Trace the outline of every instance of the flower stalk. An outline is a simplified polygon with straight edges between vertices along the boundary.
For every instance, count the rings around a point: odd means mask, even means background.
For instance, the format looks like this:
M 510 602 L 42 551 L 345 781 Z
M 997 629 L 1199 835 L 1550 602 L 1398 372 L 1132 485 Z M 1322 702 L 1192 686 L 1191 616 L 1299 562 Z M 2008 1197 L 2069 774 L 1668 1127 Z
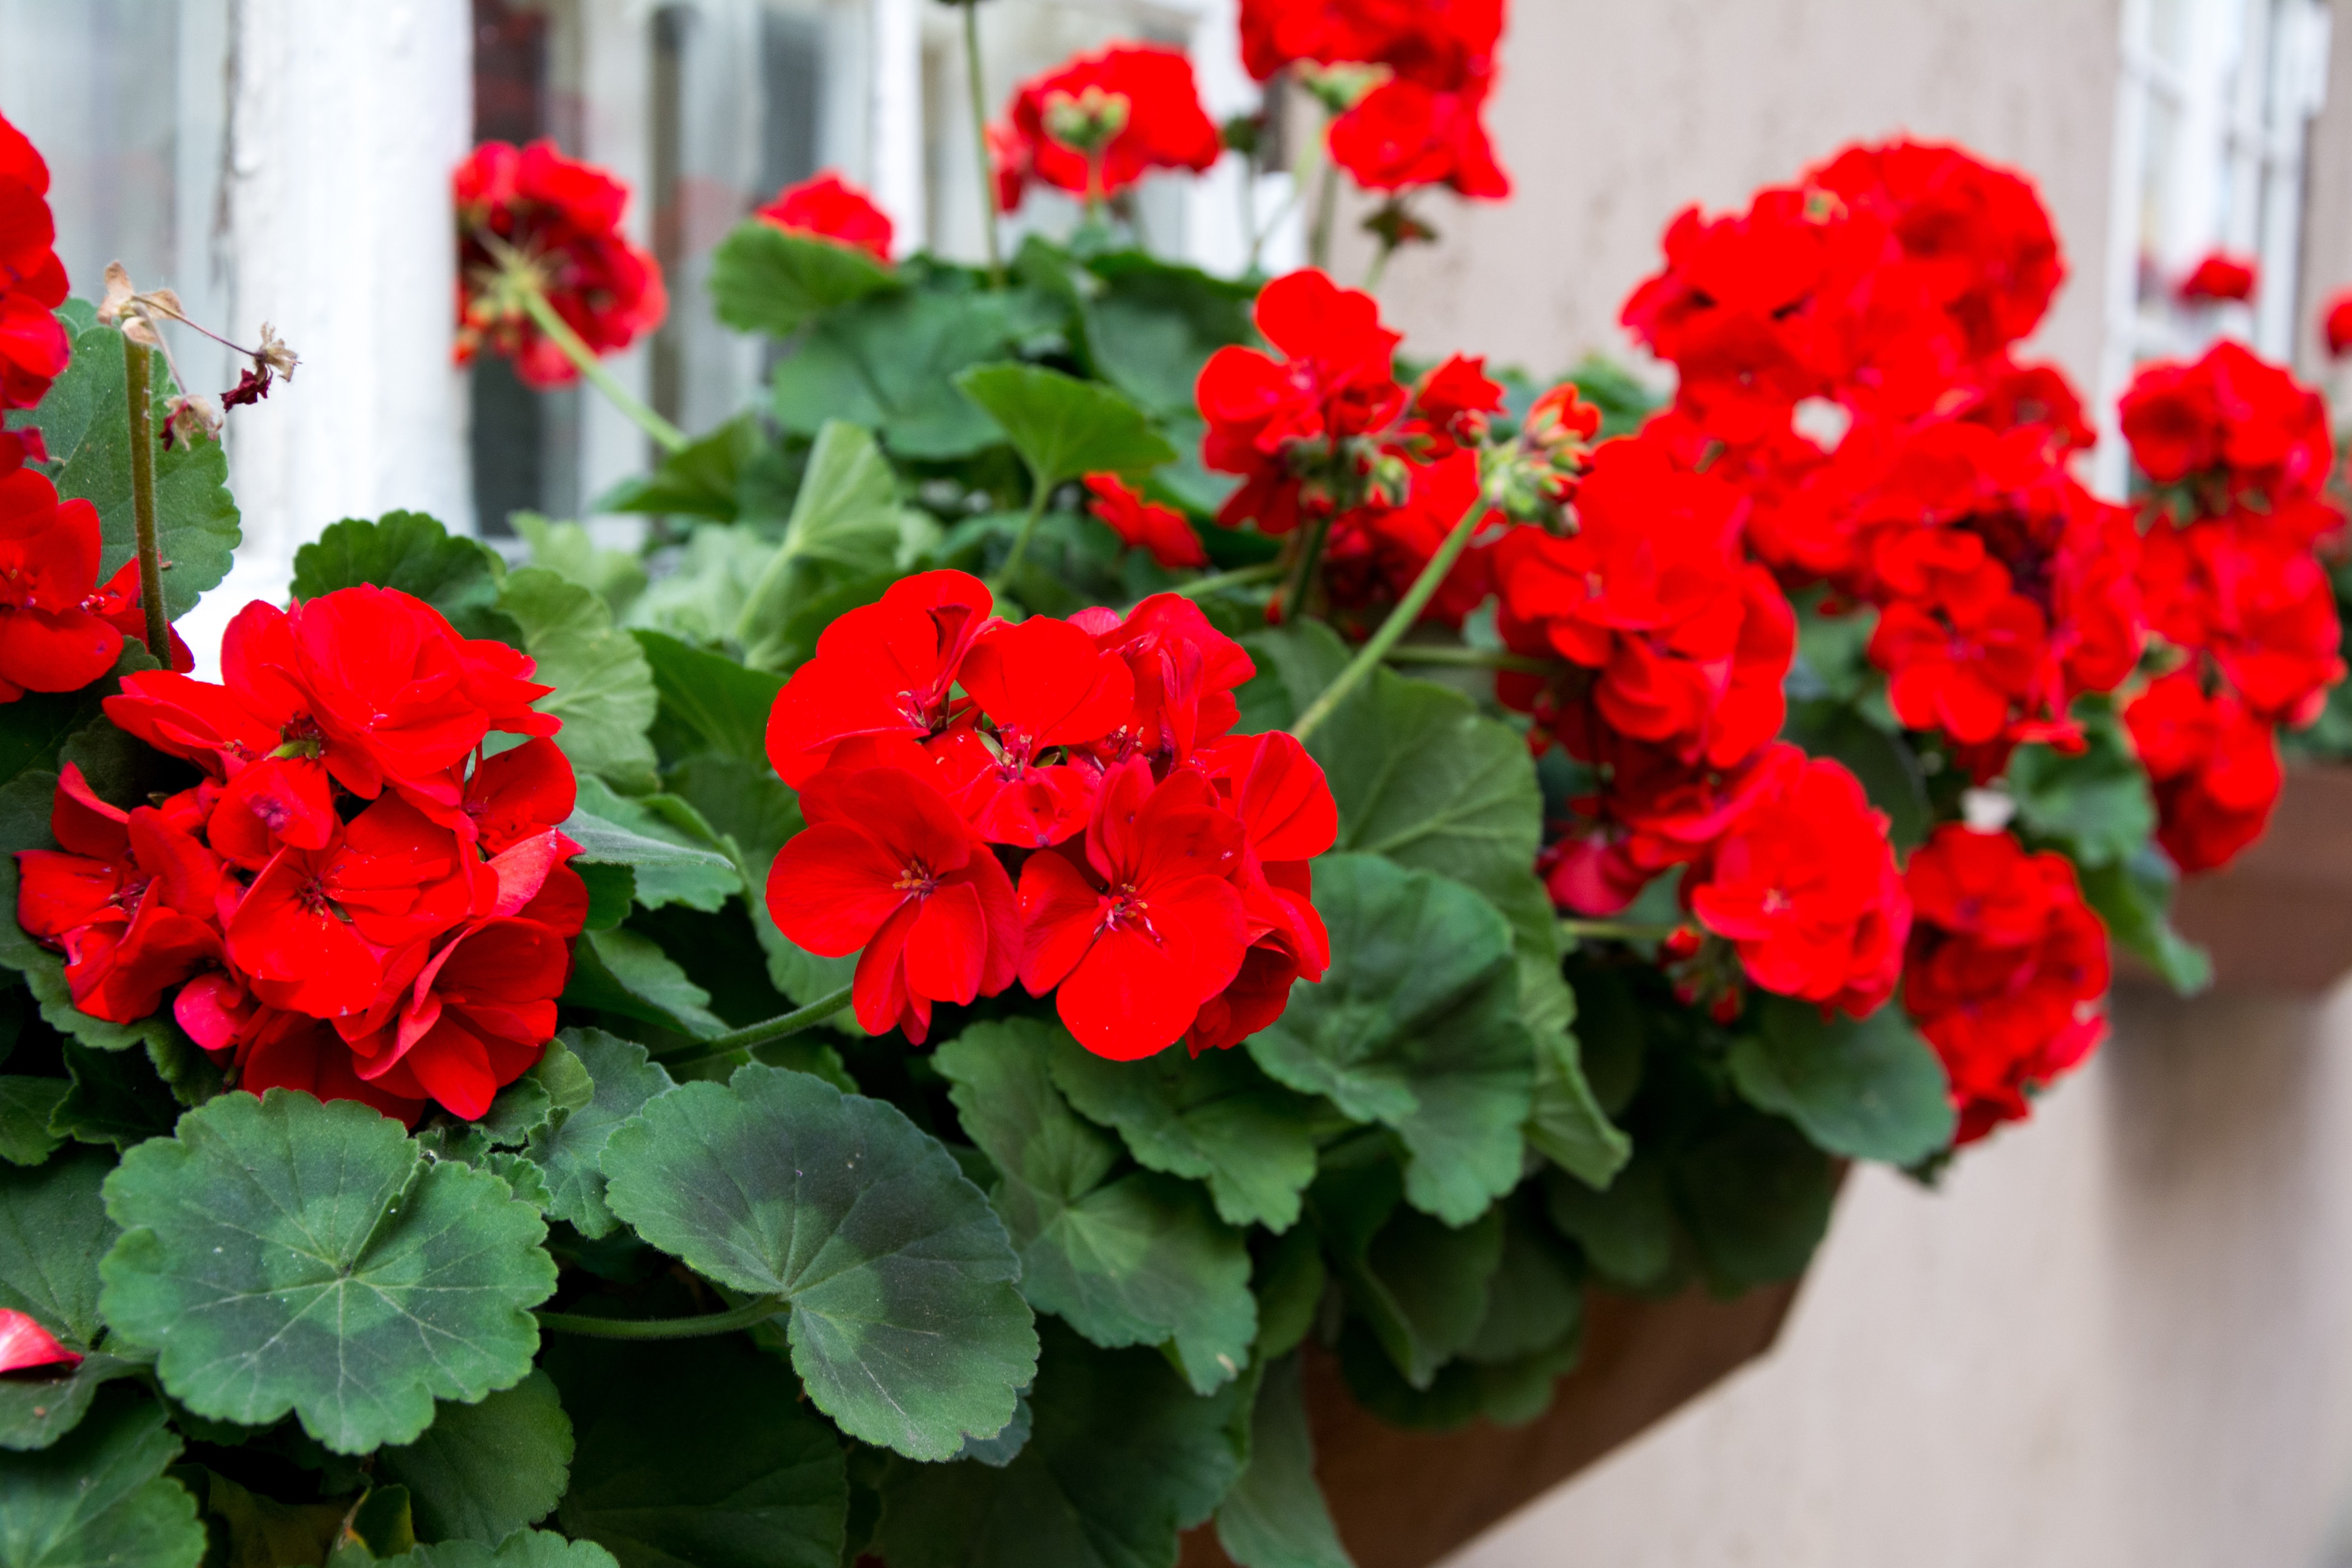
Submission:
M 171 658 L 170 627 L 163 597 L 156 506 L 150 351 L 127 332 L 123 336 L 126 394 L 134 519 L 146 640 L 151 655 L 168 667 Z
M 1006 284 L 999 235 L 999 216 L 993 169 L 990 153 L 977 15 L 979 0 L 961 0 L 962 27 L 967 79 L 967 91 L 973 137 L 982 233 L 991 289 L 1001 291 Z
M 1181 597 L 1197 599 L 1229 589 L 1276 580 L 1284 574 L 1286 568 L 1280 561 L 1267 561 L 1252 565 L 1203 576 L 1167 591 Z
M 1467 545 L 1488 504 L 1483 490 L 1451 531 L 1387 618 L 1348 665 L 1292 726 L 1289 733 L 1303 742 L 1320 726 L 1375 667 L 1383 662 L 1422 613 Z
M 666 1068 L 690 1066 L 784 1038 L 813 1027 L 844 1010 L 850 1005 L 854 987 L 846 984 L 808 1005 L 783 1015 L 711 1038 L 688 1056 L 663 1058 Z
M 550 341 L 554 342 L 587 382 L 669 454 L 682 451 L 689 443 L 689 437 L 625 387 L 604 366 L 598 357 L 551 306 L 535 275 L 525 266 L 510 266 L 503 279 L 513 299 Z
M 1537 657 L 1499 650 L 1445 645 L 1401 644 L 1388 652 L 1387 663 L 1470 668 L 1532 674 L 1548 674 L 1559 668 L 1559 664 Z
M 719 1335 L 745 1330 L 789 1310 L 790 1302 L 781 1295 L 760 1296 L 730 1311 L 679 1319 L 641 1320 L 614 1319 L 547 1310 L 533 1313 L 541 1329 L 589 1338 L 644 1342 L 668 1341 Z

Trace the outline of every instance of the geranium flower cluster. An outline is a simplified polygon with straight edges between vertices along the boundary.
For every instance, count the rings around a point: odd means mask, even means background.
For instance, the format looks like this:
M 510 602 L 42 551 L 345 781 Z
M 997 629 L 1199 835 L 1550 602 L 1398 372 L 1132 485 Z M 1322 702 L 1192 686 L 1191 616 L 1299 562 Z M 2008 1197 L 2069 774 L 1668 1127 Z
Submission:
M 1223 153 L 1219 131 L 1202 106 L 1191 61 L 1181 50 L 1159 46 L 1115 44 L 1095 52 L 1076 56 L 1055 69 L 1020 84 L 1004 116 L 988 131 L 999 209 L 1015 211 L 1034 181 L 1093 202 L 1117 196 L 1154 169 L 1208 170 Z
M 766 892 L 770 912 L 786 938 L 821 956 L 858 954 L 852 1005 L 862 1026 L 922 1042 L 938 1007 L 1001 994 L 1017 979 L 1032 995 L 1053 994 L 1062 1021 L 1088 1050 L 1122 1060 L 1150 1056 L 1183 1038 L 1193 1051 L 1234 1046 L 1282 1014 L 1294 979 L 1318 979 L 1328 963 L 1328 940 L 1312 905 L 1308 860 L 1334 844 L 1337 811 L 1320 769 L 1287 733 L 1234 736 L 1235 689 L 1255 672 L 1250 658 L 1181 596 L 1157 595 L 1121 616 L 1104 609 L 1012 623 L 993 617 L 990 590 L 964 573 L 936 570 L 898 582 L 878 603 L 841 616 L 779 694 L 769 721 L 768 754 L 810 824 L 775 858 Z
M 1913 935 L 1904 971 L 1905 1005 L 1946 1067 L 1958 1116 L 1956 1142 L 1973 1142 L 2000 1122 L 2027 1115 L 2027 1093 L 2075 1067 L 2096 1046 L 2105 1030 L 2102 1003 L 2110 981 L 2106 931 L 2084 901 L 2073 865 L 2061 854 L 2026 852 L 2011 835 L 1946 824 L 1912 855 L 1904 875 L 1914 910 Z
M 667 311 L 667 293 L 656 258 L 621 231 L 630 191 L 604 170 L 564 156 L 544 139 L 522 147 L 495 141 L 476 146 L 453 176 L 458 224 L 457 363 L 467 363 L 485 348 L 511 361 L 520 380 L 537 389 L 569 384 L 578 374 L 572 361 L 532 320 L 516 290 L 520 281 L 537 290 L 566 325 L 595 353 L 617 352 L 659 324 Z
M 754 216 L 785 231 L 830 240 L 864 251 L 886 265 L 890 261 L 895 228 L 892 219 L 873 202 L 867 193 L 830 169 L 782 190 L 771 202 L 755 210 Z
M 35 407 L 69 361 L 70 347 L 64 327 L 52 313 L 68 291 L 66 273 L 55 249 L 54 219 L 46 198 L 50 178 L 46 162 L 22 132 L 0 116 L 0 412 Z M 0 431 L 0 477 L 18 468 L 26 459 L 47 457 L 37 430 Z
M 173 1017 L 243 1088 L 282 1087 L 362 1101 L 412 1121 L 430 1100 L 467 1120 L 483 1115 L 497 1089 L 533 1066 L 551 1036 L 588 899 L 561 826 L 575 804 L 572 769 L 550 738 L 560 722 L 530 706 L 550 689 L 531 682 L 532 660 L 501 643 L 462 639 L 432 607 L 396 591 L 361 585 L 283 611 L 257 602 L 233 620 L 224 638 L 222 684 L 163 671 L 129 675 L 104 710 L 126 733 L 203 770 L 194 786 L 126 809 L 99 796 L 74 765 L 64 769 L 51 815 L 58 850 L 21 851 L 18 919 L 27 931 L 65 954 L 70 993 L 81 1011 L 126 1024 L 153 1014 L 174 985 Z M 485 743 L 493 733 L 527 737 L 493 755 Z
M 1204 364 L 1195 395 L 1206 426 L 1202 452 L 1205 467 L 1243 479 L 1217 515 L 1225 527 L 1246 522 L 1276 538 L 1306 531 L 1300 548 L 1320 561 L 1319 576 L 1301 585 L 1346 626 L 1361 626 L 1401 598 L 1445 537 L 1484 496 L 1496 501 L 1480 521 L 1481 544 L 1519 517 L 1552 516 L 1574 491 L 1601 416 L 1566 384 L 1537 401 L 1515 442 L 1486 451 L 1490 424 L 1503 410 L 1503 392 L 1476 358 L 1454 355 L 1408 387 L 1394 375 L 1394 353 L 1401 335 L 1381 324 L 1376 301 L 1310 268 L 1272 281 L 1255 305 L 1255 324 L 1276 353 L 1242 346 L 1223 347 Z M 1479 547 L 1464 553 L 1442 584 L 1426 615 L 1454 626 L 1493 592 L 1486 553 Z
M 2137 578 L 2147 620 L 2176 666 L 2129 704 L 2125 718 L 2157 790 L 2160 842 L 2184 871 L 2223 865 L 2261 832 L 2283 782 L 2274 733 L 2278 726 L 2313 721 L 2344 670 L 2334 592 L 2315 546 L 2343 527 L 2343 515 L 2323 491 L 2336 457 L 2320 396 L 2235 343 L 2221 342 L 2193 363 L 2154 363 L 2140 370 L 2121 404 L 2121 421 L 2137 465 L 2150 483 Z
M 1255 79 L 1265 81 L 1286 67 L 1304 64 L 1370 78 L 1364 90 L 1339 111 L 1328 129 L 1330 156 L 1361 188 L 1387 193 L 1441 184 L 1465 195 L 1498 200 L 1510 195 L 1510 179 L 1496 160 L 1482 116 L 1495 80 L 1496 53 L 1505 23 L 1505 0 L 1243 0 L 1239 24 L 1244 64 Z

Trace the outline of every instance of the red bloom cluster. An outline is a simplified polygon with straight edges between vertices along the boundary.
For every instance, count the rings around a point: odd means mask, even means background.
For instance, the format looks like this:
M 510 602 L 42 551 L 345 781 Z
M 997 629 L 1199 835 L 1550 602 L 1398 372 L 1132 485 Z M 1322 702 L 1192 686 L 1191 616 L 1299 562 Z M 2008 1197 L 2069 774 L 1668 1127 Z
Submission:
M 0 477 L 0 702 L 14 702 L 29 690 L 54 692 L 78 690 L 113 668 L 127 630 L 143 633 L 143 619 L 136 608 L 139 587 L 135 560 L 101 589 L 98 582 L 101 544 L 99 513 L 86 499 L 60 501 L 51 482 L 36 469 L 21 467 Z
M 2320 325 L 2322 336 L 2330 357 L 2340 357 L 2352 348 L 2352 289 L 2336 291 L 2323 305 Z
M 46 195 L 50 180 L 45 161 L 22 132 L 0 116 L 0 411 L 35 407 L 69 361 L 70 347 L 64 327 L 51 312 L 66 299 L 67 274 L 54 250 L 55 226 Z M 0 477 L 18 468 L 25 459 L 46 457 L 37 430 L 0 431 Z
M 354 586 L 286 611 L 251 604 L 223 639 L 223 685 L 163 672 L 130 675 L 105 710 L 126 733 L 205 770 L 194 788 L 126 811 L 98 797 L 68 765 L 51 817 L 59 851 L 20 851 L 19 922 L 64 954 L 75 1004 L 94 1016 L 128 1023 L 152 1014 L 173 985 L 177 1022 L 247 1089 L 291 1086 L 328 1098 L 358 1099 L 409 1121 L 430 1100 L 470 1119 L 541 1057 L 586 910 L 586 887 L 565 862 L 577 849 L 559 830 L 574 805 L 572 769 L 550 739 L 559 721 L 532 710 L 531 660 L 502 644 L 460 638 L 432 607 L 396 591 Z M 492 756 L 483 752 L 491 732 L 534 737 Z
M 895 227 L 889 216 L 874 204 L 866 193 L 829 169 L 780 192 L 772 201 L 756 210 L 755 216 L 786 231 L 827 239 L 865 251 L 886 265 L 890 259 Z
M 1144 548 L 1160 566 L 1171 569 L 1204 566 L 1209 561 L 1202 545 L 1190 521 L 1175 508 L 1148 501 L 1114 473 L 1087 475 L 1085 483 L 1092 498 L 1089 509 L 1094 516 L 1114 531 L 1127 548 Z
M 1220 133 L 1202 106 L 1191 61 L 1179 50 L 1161 47 L 1119 44 L 1075 57 L 1059 68 L 1020 85 L 1003 120 L 989 134 L 1001 211 L 1016 210 L 1032 180 L 1090 200 L 1116 196 L 1153 169 L 1208 170 L 1223 153 Z
M 2101 1004 L 2110 980 L 2106 932 L 2083 900 L 2072 863 L 2057 853 L 2027 853 L 2013 836 L 1947 824 L 1912 856 L 1905 876 L 1915 916 L 1903 973 L 1906 1007 L 1945 1064 L 1959 1119 L 1957 1142 L 1981 1138 L 1994 1124 L 2027 1115 L 2026 1093 L 2078 1065 L 2097 1044 L 2105 1030 Z
M 2258 270 L 2254 261 L 2215 251 L 2202 258 L 2179 284 L 2177 293 L 2184 302 L 2195 303 L 2250 301 L 2257 286 Z
M 510 262 L 528 267 L 552 309 L 591 349 L 600 353 L 618 351 L 659 324 L 667 309 L 665 288 L 656 258 L 621 232 L 629 190 L 600 168 L 564 157 L 549 140 L 520 147 L 496 141 L 477 146 L 453 176 L 459 237 L 457 361 L 466 364 L 484 347 L 512 361 L 521 381 L 541 389 L 570 384 L 578 374 L 571 361 L 541 331 L 500 279 Z
M 1365 189 L 1387 192 L 1442 184 L 1465 195 L 1499 200 L 1510 195 L 1510 180 L 1496 160 L 1481 117 L 1496 75 L 1495 56 L 1505 24 L 1504 0 L 1244 0 L 1240 21 L 1244 64 L 1261 82 L 1290 64 L 1384 67 L 1381 79 L 1334 119 L 1328 131 L 1332 159 Z
M 1478 449 L 1504 405 L 1502 387 L 1485 374 L 1481 360 L 1454 355 L 1409 388 L 1396 379 L 1392 358 L 1401 336 L 1382 324 L 1370 295 L 1338 287 L 1319 270 L 1305 269 L 1269 282 L 1255 302 L 1255 323 L 1276 353 L 1241 346 L 1222 347 L 1204 365 L 1195 389 L 1205 425 L 1204 466 L 1244 479 L 1218 513 L 1222 525 L 1253 522 L 1260 531 L 1281 537 L 1307 526 L 1323 533 L 1321 592 L 1342 621 L 1377 617 L 1401 597 L 1483 491 Z M 1600 415 L 1565 384 L 1538 400 L 1508 456 L 1508 486 L 1533 510 L 1555 510 L 1572 494 Z M 1494 591 L 1484 538 L 1453 567 L 1426 614 L 1454 626 Z M 1489 538 L 1504 526 L 1502 513 L 1490 511 L 1480 523 Z
M 2149 627 L 2186 660 L 2132 702 L 2126 718 L 2158 790 L 2160 840 L 2185 871 L 2217 868 L 2258 835 L 2281 784 L 2274 728 L 2313 721 L 2344 670 L 2335 594 L 2315 549 L 2344 520 L 2323 489 L 2335 456 L 2319 395 L 2236 344 L 2223 342 L 2192 364 L 2159 363 L 2142 368 L 2122 402 L 2122 425 L 2137 463 L 2157 488 L 2147 502 L 2137 581 Z
M 827 957 L 860 952 L 852 1002 L 861 1024 L 922 1042 L 936 1006 L 1000 994 L 1017 977 L 1033 995 L 1055 994 L 1061 1019 L 1090 1051 L 1123 1059 L 1149 1056 L 1182 1038 L 1195 1050 L 1233 1046 L 1280 1015 L 1295 978 L 1319 978 L 1329 959 L 1306 862 L 1335 841 L 1337 811 L 1319 768 L 1287 734 L 1233 736 L 1236 688 L 1255 671 L 1250 659 L 1187 599 L 1158 595 L 1120 618 L 1106 609 L 1011 624 L 993 618 L 988 588 L 962 573 L 935 570 L 895 584 L 879 603 L 840 616 L 778 696 L 768 727 L 769 757 L 800 795 L 809 827 L 786 845 L 771 869 L 768 909 L 788 939 Z

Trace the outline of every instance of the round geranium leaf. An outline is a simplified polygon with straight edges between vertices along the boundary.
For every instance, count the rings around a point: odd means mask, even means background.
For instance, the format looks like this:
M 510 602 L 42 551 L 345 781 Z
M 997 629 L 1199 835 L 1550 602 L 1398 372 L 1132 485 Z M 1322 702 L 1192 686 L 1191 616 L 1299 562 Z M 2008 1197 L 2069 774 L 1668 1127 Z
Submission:
M 552 1292 L 557 1271 L 542 1247 L 544 1222 L 498 1177 L 447 1162 L 428 1165 L 398 1124 L 355 1102 L 321 1103 L 303 1093 L 274 1089 L 262 1098 L 226 1094 L 183 1118 L 173 1137 L 137 1145 L 104 1184 L 107 1212 L 125 1231 L 101 1265 L 100 1310 L 121 1339 L 155 1349 L 164 1387 L 195 1414 L 258 1426 L 297 1411 L 305 1429 L 329 1448 L 353 1454 L 414 1440 L 432 1423 L 436 1398 L 475 1401 L 527 1375 L 539 1335 L 529 1310 Z
M 953 1458 L 968 1436 L 992 1437 L 1013 1416 L 1015 1391 L 1031 1382 L 1038 1347 L 1031 1311 L 1013 1285 L 1020 1268 L 1002 1224 L 946 1149 L 890 1104 L 843 1092 L 809 1075 L 751 1064 L 726 1084 L 693 1082 L 656 1100 L 613 1133 L 603 1158 L 609 1205 L 644 1238 L 723 1285 L 789 1300 L 792 1356 L 814 1402 L 855 1437 L 924 1460 Z

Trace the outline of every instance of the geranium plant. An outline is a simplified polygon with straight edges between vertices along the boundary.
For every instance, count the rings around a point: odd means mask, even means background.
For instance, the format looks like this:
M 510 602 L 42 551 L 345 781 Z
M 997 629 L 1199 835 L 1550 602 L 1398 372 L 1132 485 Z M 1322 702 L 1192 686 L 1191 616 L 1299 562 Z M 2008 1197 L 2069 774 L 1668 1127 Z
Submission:
M 237 540 L 215 426 L 149 357 L 185 323 L 163 292 L 66 300 L 35 152 L 0 127 L 0 877 L 16 919 L 0 935 L 0 1557 L 10 1563 L 836 1565 L 1172 1568 L 1182 1531 L 1206 1527 L 1242 1568 L 1336 1568 L 1347 1555 L 1313 1479 L 1301 1358 L 1329 1356 L 1363 1405 L 1407 1426 L 1536 1419 L 1579 1354 L 1586 1292 L 1735 1294 L 1806 1268 L 1848 1160 L 1934 1174 L 2084 1058 L 2102 1036 L 2111 941 L 2189 987 L 2202 962 L 2166 922 L 2177 873 L 2218 867 L 2258 834 L 2279 784 L 2277 730 L 2310 721 L 2343 668 L 2317 542 L 2339 525 L 2317 398 L 2238 348 L 2144 372 L 2122 411 L 2144 480 L 2128 504 L 2094 497 L 2073 472 L 2090 432 L 2062 373 L 2015 359 L 2065 272 L 2032 184 L 1951 146 L 1853 147 L 1727 216 L 1681 216 L 1624 321 L 1675 374 L 1662 402 L 1604 365 L 1549 385 L 1461 356 L 1410 366 L 1375 298 L 1317 270 L 1229 281 L 1150 255 L 1120 232 L 1133 182 L 1217 155 L 1181 57 L 1117 46 L 1020 88 L 997 138 L 1004 202 L 1039 180 L 1096 209 L 1068 246 L 1033 237 L 985 268 L 894 252 L 889 219 L 833 173 L 761 205 L 719 247 L 711 287 L 721 320 L 775 345 L 767 399 L 700 436 L 676 430 L 598 367 L 666 308 L 658 270 L 618 232 L 626 190 L 548 146 L 481 148 L 457 174 L 457 350 L 608 390 L 668 455 L 598 505 L 654 519 L 642 556 L 532 519 L 524 565 L 414 513 L 332 522 L 297 558 L 291 605 L 247 606 L 206 680 L 152 658 Z M 1252 69 L 1300 71 L 1332 110 L 1302 174 L 1337 167 L 1383 196 L 1388 248 L 1416 188 L 1503 192 L 1482 131 L 1501 7 L 1245 5 Z M 265 331 L 235 417 L 294 362 Z

